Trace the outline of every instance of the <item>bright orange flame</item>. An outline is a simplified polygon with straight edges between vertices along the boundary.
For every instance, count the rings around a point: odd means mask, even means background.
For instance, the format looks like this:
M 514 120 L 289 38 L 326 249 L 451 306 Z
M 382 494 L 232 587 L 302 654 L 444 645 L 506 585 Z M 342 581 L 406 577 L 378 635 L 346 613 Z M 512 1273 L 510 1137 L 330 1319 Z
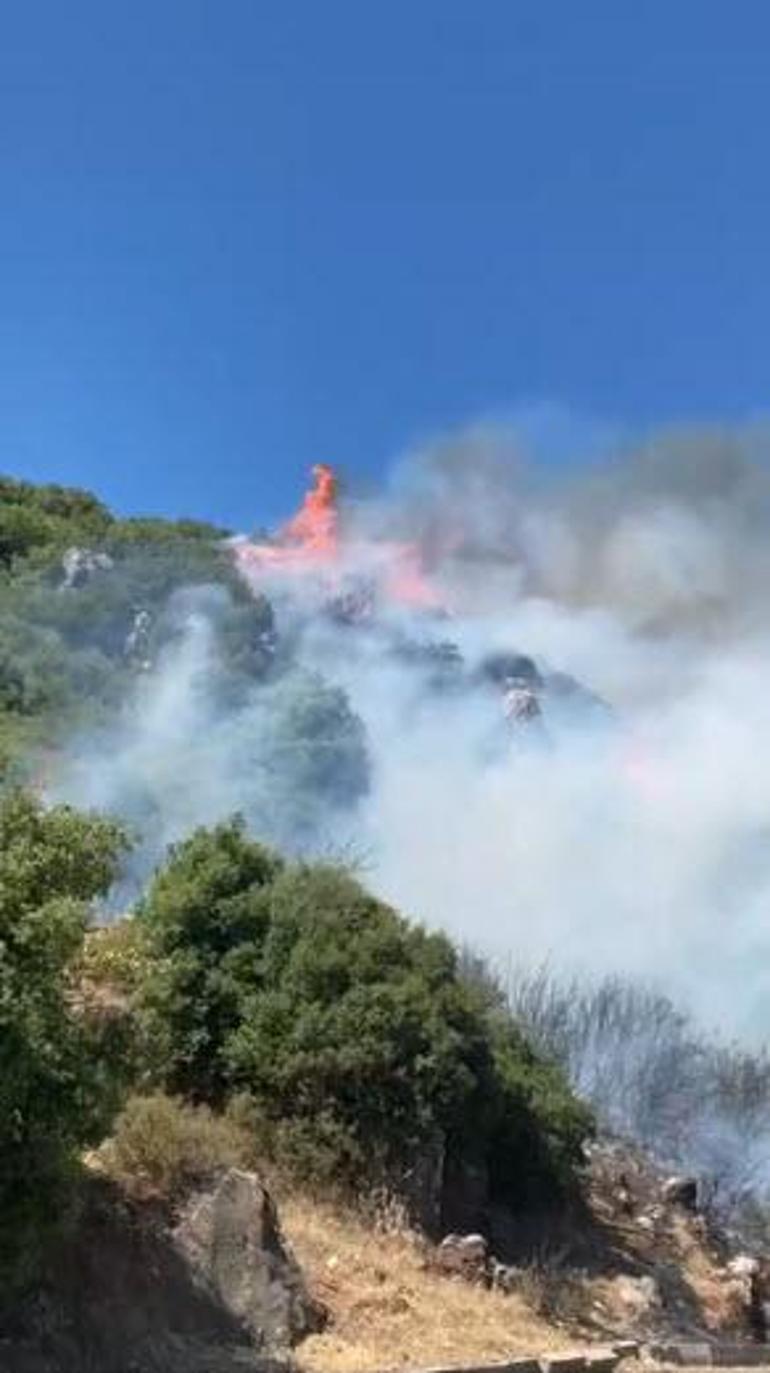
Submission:
M 387 599 L 422 609 L 434 609 L 440 606 L 439 598 L 425 577 L 419 549 L 416 545 L 374 541 L 370 542 L 342 541 L 338 503 L 338 482 L 333 467 L 320 463 L 312 467 L 313 486 L 305 495 L 301 508 L 280 530 L 272 541 L 264 543 L 241 543 L 236 550 L 236 556 L 245 573 L 285 572 L 289 574 L 318 571 L 341 582 L 346 570 L 360 562 L 368 568 L 373 568 L 383 594 Z
M 336 557 L 338 550 L 338 513 L 337 504 L 338 484 L 336 474 L 330 465 L 319 463 L 311 469 L 315 484 L 306 494 L 299 512 L 284 526 L 280 536 L 281 542 L 296 545 L 318 557 Z
M 300 510 L 278 533 L 274 541 L 269 543 L 243 543 L 237 549 L 238 560 L 245 569 L 300 571 L 335 561 L 338 555 L 338 538 L 337 479 L 333 469 L 328 464 L 318 463 L 312 469 L 314 484 L 305 496 Z

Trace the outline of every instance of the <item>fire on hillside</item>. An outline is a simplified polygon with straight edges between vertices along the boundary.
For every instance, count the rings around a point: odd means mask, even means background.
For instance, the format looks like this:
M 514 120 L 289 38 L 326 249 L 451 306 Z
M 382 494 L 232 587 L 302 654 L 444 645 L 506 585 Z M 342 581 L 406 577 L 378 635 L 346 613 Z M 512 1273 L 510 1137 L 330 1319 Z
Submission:
M 416 544 L 362 538 L 347 527 L 340 504 L 338 476 L 330 464 L 318 463 L 312 469 L 313 482 L 296 514 L 266 541 L 240 540 L 235 545 L 236 559 L 242 572 L 252 584 L 280 578 L 307 578 L 319 584 L 330 598 L 341 598 L 351 612 L 357 606 L 360 614 L 376 600 L 427 611 L 441 609 L 441 598 L 428 577 L 421 550 Z

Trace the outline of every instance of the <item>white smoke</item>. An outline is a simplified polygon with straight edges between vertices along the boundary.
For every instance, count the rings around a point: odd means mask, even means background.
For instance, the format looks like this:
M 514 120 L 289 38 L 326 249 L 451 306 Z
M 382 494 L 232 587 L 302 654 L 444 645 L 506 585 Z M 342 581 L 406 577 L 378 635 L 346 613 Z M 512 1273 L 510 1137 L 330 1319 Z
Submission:
M 412 457 L 395 478 L 389 500 L 366 512 L 368 526 L 415 537 L 435 552 L 434 573 L 455 616 L 433 633 L 455 640 L 469 662 L 491 648 L 517 649 L 575 677 L 609 702 L 616 713 L 612 729 L 579 712 L 567 724 L 545 705 L 549 740 L 532 746 L 510 735 L 489 750 L 497 705 L 481 693 L 426 693 L 416 710 L 414 681 L 407 674 L 327 645 L 322 667 L 342 680 L 368 731 L 376 782 L 364 819 L 374 886 L 399 907 L 506 961 L 541 962 L 592 973 L 619 972 L 657 984 L 683 999 L 704 1022 L 729 1034 L 763 1040 L 770 1029 L 770 485 L 768 434 L 695 432 L 660 436 L 587 476 L 536 484 L 510 435 L 475 430 Z
M 316 681 L 298 665 L 279 679 L 232 695 L 219 657 L 216 630 L 227 603 L 226 593 L 219 587 L 197 587 L 174 597 L 168 615 L 176 630 L 155 665 L 138 677 L 119 719 L 98 734 L 72 740 L 52 791 L 52 797 L 119 816 L 126 823 L 135 848 L 110 905 L 120 913 L 140 895 L 153 869 L 163 861 L 169 846 L 189 835 L 198 825 L 211 825 L 240 812 L 255 833 L 267 842 L 300 852 L 311 842 L 332 852 L 337 838 L 333 813 L 327 825 L 303 793 L 307 778 L 306 743 L 291 719 Z
M 315 843 L 350 845 L 370 857 L 366 880 L 403 911 L 504 960 L 641 976 L 682 997 L 708 1023 L 756 1040 L 770 1030 L 770 540 L 769 441 L 761 432 L 664 434 L 579 476 L 535 481 L 517 439 L 506 432 L 476 429 L 408 457 L 380 501 L 351 502 L 346 517 L 354 538 L 416 539 L 451 614 L 444 621 L 401 610 L 370 631 L 335 625 L 285 598 L 278 610 L 278 633 L 292 633 L 298 667 L 343 687 L 365 726 L 372 769 L 370 793 L 353 813 L 334 815 Z M 193 827 L 239 810 L 268 838 L 292 839 L 275 821 L 276 760 L 270 744 L 277 701 L 287 683 L 260 687 L 234 708 L 216 699 L 212 605 L 187 610 L 182 636 L 144 681 L 117 733 L 85 749 L 79 744 L 61 790 L 75 799 L 130 814 L 132 792 L 148 793 L 157 822 L 148 841 L 153 855 Z M 611 720 L 545 693 L 545 736 L 528 738 L 503 722 L 499 692 L 473 684 L 474 667 L 492 650 L 519 651 L 533 656 L 541 669 L 571 674 L 613 708 Z M 395 641 L 453 640 L 465 661 L 462 687 L 437 690 L 429 668 L 391 650 Z

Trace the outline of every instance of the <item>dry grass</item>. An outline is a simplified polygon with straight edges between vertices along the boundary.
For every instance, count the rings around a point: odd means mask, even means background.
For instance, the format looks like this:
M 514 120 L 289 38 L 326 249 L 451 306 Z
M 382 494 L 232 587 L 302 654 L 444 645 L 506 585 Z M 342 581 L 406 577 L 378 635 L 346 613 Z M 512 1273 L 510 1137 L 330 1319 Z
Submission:
M 331 1312 L 330 1326 L 324 1334 L 309 1337 L 296 1351 L 301 1367 L 312 1373 L 365 1373 L 370 1370 L 403 1366 L 453 1365 L 474 1360 L 501 1360 L 511 1356 L 568 1347 L 569 1337 L 532 1312 L 520 1294 L 504 1295 L 429 1271 L 425 1266 L 423 1249 L 416 1237 L 391 1225 L 378 1230 L 358 1216 L 295 1197 L 285 1197 L 280 1202 L 281 1223 L 313 1291 Z
M 159 1092 L 130 1097 L 116 1122 L 113 1135 L 88 1157 L 88 1163 L 116 1180 L 130 1192 L 139 1195 L 171 1196 L 191 1183 L 225 1167 L 244 1167 L 254 1164 L 252 1141 L 237 1123 L 225 1116 L 214 1115 L 206 1106 L 191 1106 Z

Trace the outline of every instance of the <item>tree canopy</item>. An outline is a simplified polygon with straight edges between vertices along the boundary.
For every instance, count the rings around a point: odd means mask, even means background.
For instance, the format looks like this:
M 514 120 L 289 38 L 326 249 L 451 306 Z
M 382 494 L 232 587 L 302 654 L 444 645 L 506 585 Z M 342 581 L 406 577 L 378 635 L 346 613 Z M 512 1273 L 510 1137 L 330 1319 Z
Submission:
M 83 943 L 90 903 L 110 886 L 125 839 L 119 827 L 107 819 L 82 814 L 63 806 L 48 810 L 24 793 L 11 793 L 0 799 L 0 1237 L 0 1280 L 23 1268 L 57 1204 L 61 1187 L 82 1144 L 99 1140 L 115 1104 L 114 1079 L 103 1056 L 96 1052 L 95 1031 L 74 1005 L 70 971 Z
M 173 851 L 165 868 L 158 874 L 138 912 L 156 959 L 144 994 L 162 1079 L 171 1090 L 217 1104 L 237 1092 L 247 1093 L 257 1109 L 270 1148 L 285 1160 L 295 1157 L 302 1172 L 359 1186 L 377 1177 L 394 1183 L 439 1136 L 457 1164 L 481 1158 L 500 1196 L 532 1199 L 537 1191 L 552 1191 L 568 1178 L 590 1124 L 588 1113 L 576 1102 L 559 1070 L 535 1054 L 500 1008 L 492 1009 L 460 975 L 456 953 L 446 938 L 407 921 L 364 889 L 349 873 L 332 866 L 289 863 L 250 839 L 238 819 L 196 833 Z

